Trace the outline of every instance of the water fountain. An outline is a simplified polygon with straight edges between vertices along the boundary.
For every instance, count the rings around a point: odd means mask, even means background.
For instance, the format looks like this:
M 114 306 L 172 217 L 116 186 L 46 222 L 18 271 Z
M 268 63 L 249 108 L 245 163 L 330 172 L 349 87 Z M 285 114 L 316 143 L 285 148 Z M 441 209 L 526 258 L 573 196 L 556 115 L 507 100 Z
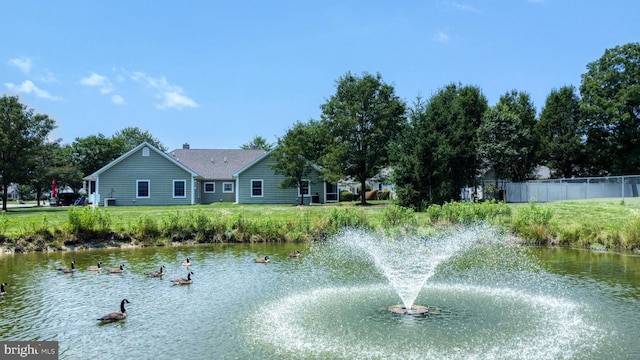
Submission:
M 582 305 L 560 295 L 561 290 L 522 255 L 523 248 L 509 245 L 509 237 L 489 227 L 480 225 L 419 236 L 378 236 L 361 230 L 346 230 L 337 236 L 317 246 L 307 260 L 312 264 L 309 268 L 316 285 L 294 291 L 265 304 L 247 321 L 252 321 L 250 336 L 258 340 L 260 351 L 271 349 L 281 356 L 299 353 L 303 356 L 326 358 L 369 358 L 438 359 L 459 358 L 526 359 L 531 358 L 544 359 L 569 358 L 585 352 L 597 342 L 601 335 L 596 326 L 585 319 Z M 390 305 L 397 302 L 399 296 L 402 304 Z M 259 318 L 258 324 L 251 319 Z

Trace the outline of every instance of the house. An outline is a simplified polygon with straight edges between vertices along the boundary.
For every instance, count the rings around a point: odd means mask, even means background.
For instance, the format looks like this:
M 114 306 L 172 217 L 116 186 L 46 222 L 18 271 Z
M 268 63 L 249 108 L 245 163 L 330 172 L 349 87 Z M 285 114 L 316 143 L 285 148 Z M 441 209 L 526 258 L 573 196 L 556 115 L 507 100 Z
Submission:
M 279 189 L 278 184 L 284 177 L 275 174 L 268 164 L 272 161 L 267 151 L 254 149 L 191 149 L 187 143 L 182 148 L 165 153 L 148 143 L 144 142 L 95 172 L 85 177 L 85 187 L 89 195 L 89 202 L 102 206 L 127 205 L 175 205 L 206 204 L 216 202 L 257 203 L 287 203 L 296 204 L 301 194 L 309 197 L 308 203 L 313 199 L 321 202 L 332 201 L 332 194 L 327 195 L 326 189 L 333 190 L 315 175 L 308 181 L 309 185 L 302 189 Z
M 320 169 L 317 165 L 312 165 L 315 170 L 309 178 L 302 181 L 306 184 L 300 188 L 279 189 L 278 185 L 283 180 L 283 176 L 275 174 L 273 169 L 270 166 L 274 161 L 271 156 L 271 152 L 268 152 L 242 168 L 232 175 L 236 180 L 236 187 L 242 191 L 236 192 L 236 203 L 268 204 L 299 203 L 302 196 L 304 204 L 336 202 L 339 200 L 338 194 L 337 185 L 325 181 L 319 178 Z

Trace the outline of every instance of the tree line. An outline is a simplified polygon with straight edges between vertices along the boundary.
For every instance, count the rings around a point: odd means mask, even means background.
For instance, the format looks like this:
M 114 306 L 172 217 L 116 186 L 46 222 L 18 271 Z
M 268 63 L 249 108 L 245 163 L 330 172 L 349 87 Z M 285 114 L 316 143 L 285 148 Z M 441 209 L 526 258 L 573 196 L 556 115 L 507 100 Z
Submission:
M 476 186 L 480 175 L 487 174 L 493 178 L 517 182 L 535 179 L 539 166 L 547 166 L 554 178 L 640 174 L 640 43 L 631 43 L 605 50 L 601 58 L 587 64 L 579 89 L 570 84 L 551 90 L 539 114 L 527 92 L 515 90 L 508 91 L 491 107 L 480 88 L 472 85 L 450 84 L 440 89 L 428 99 L 417 97 L 410 106 L 396 96 L 393 87 L 383 81 L 380 74 L 353 75 L 349 72 L 337 80 L 336 93 L 321 106 L 321 119 L 295 123 L 278 141 L 273 153 L 277 161 L 273 166 L 275 171 L 288 177 L 281 186 L 301 186 L 313 163 L 320 165 L 325 179 L 332 180 L 348 177 L 358 180 L 364 190 L 366 180 L 378 174 L 382 168 L 391 167 L 399 205 L 418 209 L 459 199 L 460 189 Z
M 478 86 L 451 83 L 440 89 L 428 99 L 418 97 L 408 104 L 396 95 L 394 87 L 383 80 L 380 74 L 363 73 L 359 75 L 348 72 L 336 81 L 336 92 L 322 105 L 320 119 L 296 121 L 273 146 L 259 135 L 240 148 L 261 148 L 271 151 L 274 172 L 285 176 L 280 187 L 301 187 L 312 171 L 319 171 L 325 180 L 334 182 L 344 178 L 356 179 L 364 190 L 366 181 L 391 166 L 399 204 L 417 209 L 459 199 L 460 188 L 476 186 L 480 175 L 490 173 L 493 178 L 514 181 L 524 181 L 535 178 L 536 170 L 543 165 L 550 169 L 552 178 L 640 174 L 640 43 L 631 43 L 604 50 L 602 57 L 588 64 L 579 88 L 569 85 L 551 90 L 539 114 L 527 92 L 516 90 L 507 91 L 492 107 Z M 3 210 L 6 211 L 7 187 L 14 182 L 29 187 L 40 197 L 43 190 L 50 189 L 51 179 L 56 178 L 59 185 L 79 189 L 82 185 L 82 179 L 145 140 L 164 151 L 168 149 L 148 132 L 135 128 L 125 128 L 109 138 L 101 134 L 77 139 L 71 144 L 62 145 L 60 140 L 50 140 L 49 135 L 55 127 L 55 121 L 24 106 L 17 97 L 5 96 L 0 99 L 0 179 L 3 190 Z

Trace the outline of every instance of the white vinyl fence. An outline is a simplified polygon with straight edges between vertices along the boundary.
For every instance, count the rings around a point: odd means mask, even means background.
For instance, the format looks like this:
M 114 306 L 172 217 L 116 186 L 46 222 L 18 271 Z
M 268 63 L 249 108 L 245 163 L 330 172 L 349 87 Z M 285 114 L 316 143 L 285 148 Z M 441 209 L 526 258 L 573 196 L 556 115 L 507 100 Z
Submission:
M 487 198 L 497 198 L 511 203 L 528 202 L 532 201 L 539 202 L 601 198 L 613 198 L 638 197 L 640 193 L 640 175 L 627 176 L 596 177 L 586 178 L 556 179 L 539 180 L 520 183 L 516 183 L 499 180 L 485 180 L 483 185 Z M 488 189 L 494 189 L 493 194 Z

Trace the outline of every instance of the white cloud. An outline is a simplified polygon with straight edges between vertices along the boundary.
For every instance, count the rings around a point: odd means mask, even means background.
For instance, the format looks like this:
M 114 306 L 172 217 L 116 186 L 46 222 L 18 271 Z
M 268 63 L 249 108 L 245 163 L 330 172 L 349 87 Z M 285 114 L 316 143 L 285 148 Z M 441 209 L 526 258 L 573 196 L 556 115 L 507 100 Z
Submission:
M 32 94 L 37 97 L 55 101 L 61 100 L 63 98 L 51 95 L 48 91 L 39 88 L 31 81 L 26 79 L 22 84 L 18 85 L 11 83 L 7 83 L 3 84 L 11 91 L 14 91 L 18 93 Z
M 480 12 L 479 10 L 472 6 L 468 4 L 459 3 L 457 2 L 453 2 L 452 5 L 457 9 L 463 11 L 478 13 Z
M 9 60 L 8 63 L 10 65 L 18 68 L 19 70 L 30 78 L 40 81 L 45 82 L 52 82 L 56 81 L 55 75 L 47 69 L 43 69 L 35 72 L 33 71 L 34 67 L 33 61 L 29 58 L 25 57 L 21 57 L 19 58 L 14 58 Z
M 123 97 L 119 95 L 116 94 L 111 96 L 111 100 L 114 104 L 118 105 L 122 105 L 125 104 L 125 101 Z
M 100 88 L 100 92 L 103 94 L 111 93 L 114 89 L 114 87 L 107 77 L 96 73 L 91 73 L 91 75 L 87 77 L 81 79 L 80 82 L 83 85 L 92 87 L 96 87 Z
M 433 40 L 435 41 L 443 43 L 447 43 L 450 39 L 450 36 L 447 34 L 441 31 L 439 31 L 434 35 Z
M 9 64 L 18 68 L 26 75 L 30 75 L 32 66 L 32 60 L 28 58 L 23 57 L 19 58 L 15 58 L 8 61 Z
M 181 87 L 169 84 L 165 77 L 154 78 L 143 72 L 134 72 L 131 78 L 135 81 L 146 86 L 154 91 L 157 98 L 161 100 L 160 104 L 155 104 L 156 107 L 160 109 L 172 108 L 181 109 L 185 107 L 197 107 L 198 105 L 194 100 L 185 95 L 183 90 Z

